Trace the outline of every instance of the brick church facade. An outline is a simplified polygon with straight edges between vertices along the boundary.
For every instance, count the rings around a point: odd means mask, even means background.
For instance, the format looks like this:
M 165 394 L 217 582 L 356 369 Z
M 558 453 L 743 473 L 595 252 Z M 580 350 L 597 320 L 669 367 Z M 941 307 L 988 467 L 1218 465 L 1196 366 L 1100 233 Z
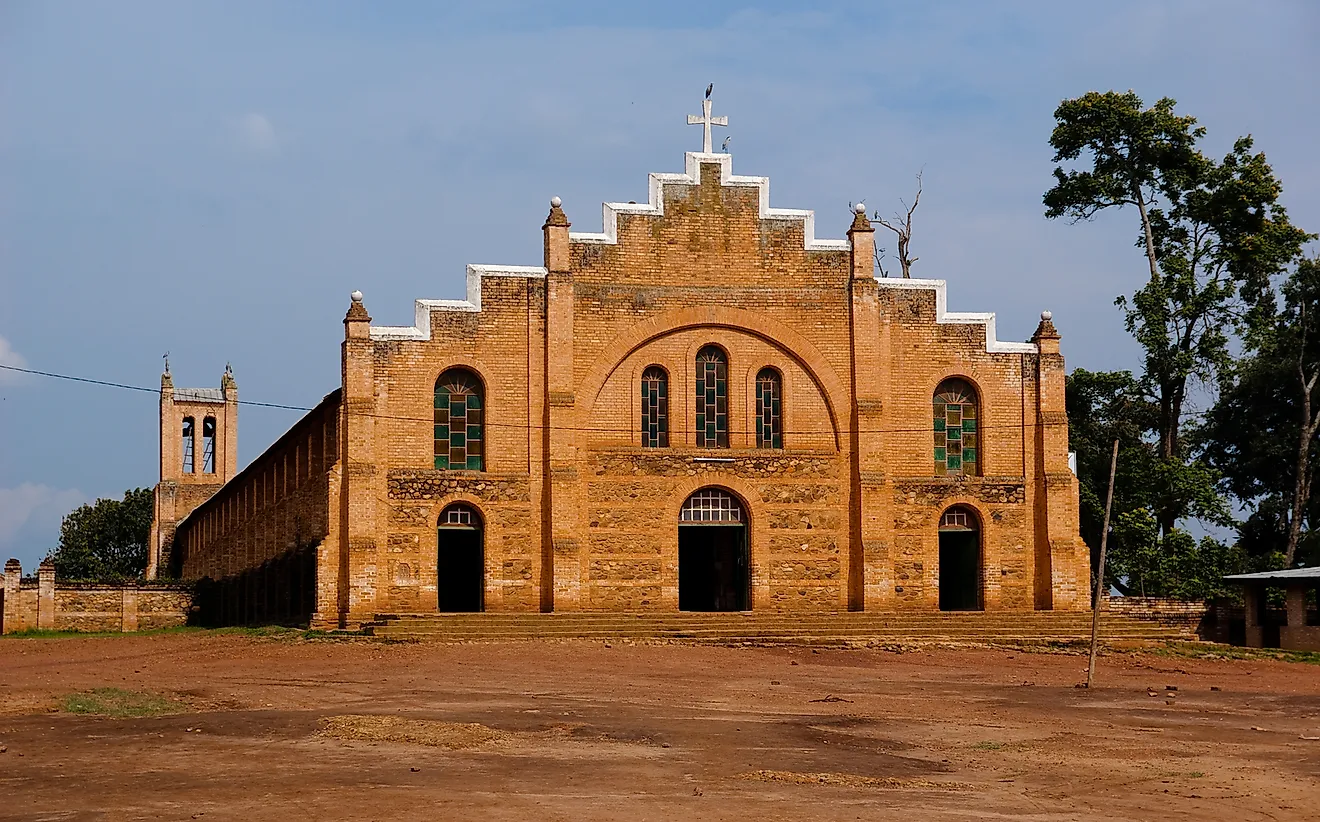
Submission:
M 540 267 L 469 265 L 465 300 L 418 300 L 413 327 L 374 327 L 361 294 L 355 292 L 344 320 L 341 385 L 241 472 L 226 450 L 220 475 L 186 478 L 181 438 L 196 455 L 205 419 L 227 450 L 235 438 L 237 390 L 230 375 L 216 396 L 162 386 L 162 482 L 158 487 L 153 570 L 207 581 L 224 622 L 287 618 L 323 626 L 356 625 L 381 612 L 761 610 L 1074 610 L 1088 607 L 1089 554 L 1078 533 L 1077 480 L 1070 469 L 1060 339 L 1047 312 L 1029 343 L 999 342 L 993 315 L 948 313 L 945 281 L 875 277 L 873 228 L 860 205 L 844 240 L 817 240 L 812 212 L 771 208 L 767 179 L 733 175 L 730 155 L 706 150 L 687 154 L 685 174 L 652 174 L 648 204 L 605 204 L 603 233 L 575 233 L 557 197 L 544 224 L 544 259 Z

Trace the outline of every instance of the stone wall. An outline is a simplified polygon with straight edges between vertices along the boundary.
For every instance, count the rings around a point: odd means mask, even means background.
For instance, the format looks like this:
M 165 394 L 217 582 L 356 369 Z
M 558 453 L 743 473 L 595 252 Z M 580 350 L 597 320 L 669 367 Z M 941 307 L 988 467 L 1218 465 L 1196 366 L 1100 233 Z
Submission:
M 0 633 L 8 634 L 34 629 L 64 631 L 97 632 L 135 631 L 182 626 L 189 621 L 193 603 L 192 590 L 185 586 L 153 583 L 144 584 L 134 583 L 112 584 L 61 582 L 55 578 L 53 565 L 45 562 L 39 567 L 37 580 L 24 580 L 18 560 L 9 560 L 0 579 L 3 584 L 2 606 L 0 610 Z

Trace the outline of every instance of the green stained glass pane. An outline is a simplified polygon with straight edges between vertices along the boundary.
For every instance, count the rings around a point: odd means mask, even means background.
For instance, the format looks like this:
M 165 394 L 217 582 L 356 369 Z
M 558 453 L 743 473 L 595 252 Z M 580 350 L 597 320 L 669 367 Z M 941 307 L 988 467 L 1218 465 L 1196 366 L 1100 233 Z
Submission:
M 481 404 L 481 401 L 479 396 L 470 393 L 466 398 L 466 406 L 469 408 L 479 408 Z
M 955 441 L 959 441 L 961 437 L 961 433 L 960 429 L 953 428 L 946 432 L 947 440 L 951 443 Z
M 934 419 L 934 430 L 938 432 L 944 431 L 946 427 L 946 422 L 942 415 Z
M 435 458 L 435 468 L 438 470 L 448 470 L 449 466 L 449 459 L 447 455 L 437 455 Z
M 475 441 L 481 439 L 481 425 L 469 424 L 466 428 L 466 434 L 469 441 Z
M 478 455 L 469 455 L 466 460 L 466 468 L 469 470 L 482 470 L 482 458 Z
M 972 448 L 965 448 L 962 455 L 963 462 L 969 464 L 974 464 L 976 460 L 976 449 Z
M 949 455 L 947 462 L 947 467 L 949 471 L 961 470 L 961 460 L 959 456 Z
M 436 425 L 434 428 L 434 436 L 435 440 L 448 439 L 448 425 Z
M 935 447 L 935 461 L 942 464 L 945 462 L 947 456 L 945 447 Z
M 962 423 L 962 430 L 966 432 L 976 432 L 976 419 L 964 419 Z
M 466 438 L 465 433 L 459 432 L 452 432 L 450 436 L 450 446 L 455 449 L 460 448 L 464 448 L 466 444 Z

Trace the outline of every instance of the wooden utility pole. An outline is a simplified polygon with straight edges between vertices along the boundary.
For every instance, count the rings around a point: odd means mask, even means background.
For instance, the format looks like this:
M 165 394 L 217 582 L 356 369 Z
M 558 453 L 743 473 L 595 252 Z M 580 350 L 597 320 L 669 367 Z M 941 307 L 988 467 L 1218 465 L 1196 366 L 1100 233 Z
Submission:
M 1119 441 L 1116 437 L 1113 447 L 1105 512 L 1093 604 L 1093 613 L 1089 664 L 1088 667 L 1086 688 L 1092 688 L 1097 655 L 1099 619 L 1104 583 L 1107 543 L 1119 446 Z

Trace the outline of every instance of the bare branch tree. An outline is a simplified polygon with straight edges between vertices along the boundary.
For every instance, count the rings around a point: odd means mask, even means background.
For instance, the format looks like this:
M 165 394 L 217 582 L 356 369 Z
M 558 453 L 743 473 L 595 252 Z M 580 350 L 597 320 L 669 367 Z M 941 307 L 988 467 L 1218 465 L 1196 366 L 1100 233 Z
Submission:
M 920 259 L 910 256 L 910 242 L 912 233 L 913 215 L 918 206 L 922 190 L 922 171 L 916 175 L 917 189 L 913 202 L 910 207 L 903 200 L 899 201 L 906 209 L 906 214 L 896 212 L 892 222 L 883 218 L 877 211 L 874 217 L 875 221 L 896 234 L 898 243 L 897 254 L 904 279 L 911 279 L 911 265 Z

